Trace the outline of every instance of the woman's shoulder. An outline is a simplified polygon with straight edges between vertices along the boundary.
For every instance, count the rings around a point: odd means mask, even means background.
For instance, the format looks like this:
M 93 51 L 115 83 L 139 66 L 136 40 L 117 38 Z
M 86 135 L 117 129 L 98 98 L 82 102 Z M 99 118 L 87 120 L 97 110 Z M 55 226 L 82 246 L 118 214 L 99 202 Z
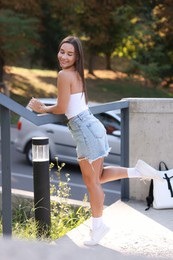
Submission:
M 76 74 L 76 71 L 68 70 L 60 70 L 58 73 L 58 75 L 66 75 L 64 76 L 71 75 L 69 76 L 74 75 Z
M 57 79 L 59 83 L 62 82 L 64 83 L 62 84 L 71 84 L 71 80 L 70 73 L 68 71 L 62 70 L 58 72 L 58 76 Z
M 71 79 L 76 76 L 76 73 L 73 71 L 66 70 L 62 70 L 58 72 L 58 78 L 65 78 L 70 80 Z
M 60 70 L 58 73 L 58 77 L 65 77 L 71 74 L 69 73 L 71 72 L 64 70 Z

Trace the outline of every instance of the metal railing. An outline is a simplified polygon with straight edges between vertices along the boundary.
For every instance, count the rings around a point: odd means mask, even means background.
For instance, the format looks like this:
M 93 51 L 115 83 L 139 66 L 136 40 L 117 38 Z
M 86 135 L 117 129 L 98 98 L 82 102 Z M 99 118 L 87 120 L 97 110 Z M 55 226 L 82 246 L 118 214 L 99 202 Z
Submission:
M 8 97 L 0 93 L 0 100 L 1 122 L 1 150 L 2 172 L 2 223 L 3 235 L 7 236 L 12 236 L 12 217 L 11 194 L 11 158 L 10 139 L 11 141 L 10 132 L 10 111 L 11 111 L 28 120 L 36 125 L 41 125 L 51 123 L 59 122 L 63 119 L 63 115 L 55 115 L 51 114 L 41 115 L 37 115 L 36 113 L 32 112 Z M 127 167 L 128 167 L 129 163 L 129 111 L 128 107 L 129 107 L 128 101 L 122 100 L 123 101 L 112 102 L 99 105 L 91 107 L 90 109 L 93 114 L 101 113 L 107 111 L 115 110 L 120 109 L 121 111 L 121 165 Z M 123 179 L 121 182 L 121 200 L 129 200 L 129 184 L 128 179 Z

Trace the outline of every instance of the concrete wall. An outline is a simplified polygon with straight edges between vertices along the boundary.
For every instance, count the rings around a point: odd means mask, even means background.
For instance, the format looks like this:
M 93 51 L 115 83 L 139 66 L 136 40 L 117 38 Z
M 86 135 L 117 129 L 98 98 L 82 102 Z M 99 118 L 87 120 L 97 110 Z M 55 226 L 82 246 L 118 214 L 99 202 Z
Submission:
M 141 98 L 143 99 L 135 98 L 129 98 L 128 100 L 130 105 L 129 106 L 129 163 L 130 167 L 134 167 L 138 159 L 142 159 L 148 163 L 152 166 L 158 169 L 159 163 L 162 160 L 167 164 L 168 168 L 173 168 L 173 99 Z M 130 199 L 145 200 L 148 194 L 149 186 L 149 182 L 144 183 L 144 182 L 138 179 L 130 179 Z

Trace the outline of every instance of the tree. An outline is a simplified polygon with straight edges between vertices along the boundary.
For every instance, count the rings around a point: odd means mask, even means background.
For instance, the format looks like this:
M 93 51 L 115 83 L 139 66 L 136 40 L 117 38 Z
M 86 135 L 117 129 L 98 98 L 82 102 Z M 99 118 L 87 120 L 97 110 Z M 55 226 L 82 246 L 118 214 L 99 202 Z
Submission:
M 102 51 L 105 55 L 106 59 L 106 69 L 110 70 L 111 68 L 111 55 L 112 57 L 114 50 L 119 47 L 118 46 L 122 44 L 122 41 L 125 35 L 127 35 L 131 29 L 131 25 L 130 20 L 133 14 L 133 10 L 130 5 L 129 5 L 122 2 L 120 4 L 119 2 L 119 7 L 113 9 L 113 6 L 111 7 L 108 19 L 106 20 L 108 21 L 104 29 L 105 39 L 107 40 L 104 40 L 101 47 Z
M 12 0 L 14 1 L 8 0 L 0 0 L 0 9 L 7 9 L 15 11 L 17 13 L 21 13 L 30 15 L 39 17 L 38 16 L 40 15 L 40 4 L 41 0 L 36 0 L 38 1 L 32 0 L 26 0 L 28 1 L 20 0 Z
M 3 82 L 3 74 L 4 66 L 9 63 L 18 59 L 23 55 L 29 54 L 33 53 L 34 49 L 38 46 L 38 42 L 39 36 L 37 32 L 38 24 L 38 22 L 36 18 L 30 18 L 23 14 L 18 14 L 11 10 L 3 10 L 3 8 L 0 12 L 0 82 L 4 83 Z
M 122 44 L 119 48 L 119 53 L 129 58 L 131 62 L 127 72 L 133 74 L 133 73 L 142 75 L 151 82 L 155 86 L 162 82 L 163 78 L 167 75 L 170 70 L 170 58 L 166 50 L 166 46 L 164 40 L 161 36 L 158 30 L 157 25 L 159 21 L 157 16 L 155 14 L 154 10 L 156 10 L 161 1 L 157 1 L 149 1 L 142 5 L 139 1 L 139 3 L 133 5 L 135 15 L 131 21 L 132 23 L 132 28 L 129 34 L 124 37 Z
M 158 18 L 156 24 L 156 29 L 158 34 L 161 38 L 164 43 L 164 55 L 168 57 L 167 61 L 167 65 L 169 65 L 169 70 L 166 71 L 163 75 L 167 82 L 168 83 L 164 86 L 169 86 L 169 84 L 173 82 L 172 72 L 173 70 L 173 49 L 172 45 L 173 39 L 173 21 L 172 17 L 173 7 L 173 1 L 169 0 L 164 0 L 166 1 L 160 1 L 160 4 L 156 6 L 153 10 L 154 15 Z
M 42 0 L 41 5 L 40 4 L 42 15 L 40 20 L 42 28 L 40 36 L 41 36 L 41 46 L 40 50 L 38 54 L 39 58 L 42 62 L 43 67 L 50 68 L 48 69 L 53 69 L 57 68 L 57 58 L 56 56 L 59 42 L 66 36 L 71 33 L 71 28 L 70 30 L 71 23 L 70 18 L 71 20 L 71 10 L 72 6 L 75 7 L 72 4 L 72 1 L 68 1 L 64 6 L 64 1 L 60 0 L 58 1 L 52 0 L 48 1 L 46 0 Z
M 39 23 L 36 17 L 39 13 L 39 5 L 32 0 L 25 1 L 21 0 L 16 0 L 12 1 L 8 0 L 0 0 L 0 85 L 4 86 L 3 78 L 4 72 L 4 66 L 21 58 L 21 56 L 33 53 L 34 49 L 39 47 L 39 43 L 39 33 L 38 35 L 39 27 Z M 35 17 L 31 17 L 30 14 L 35 15 Z
M 77 17 L 79 26 L 78 30 L 83 32 L 87 48 L 89 55 L 88 67 L 90 74 L 94 74 L 93 70 L 93 66 L 94 56 L 100 53 L 104 54 L 106 58 L 106 69 L 111 69 L 111 56 L 113 52 L 117 46 L 121 41 L 124 33 L 127 29 L 128 20 L 127 18 L 128 12 L 123 13 L 126 9 L 126 1 L 120 0 L 90 0 L 92 1 L 83 0 L 78 10 Z M 122 12 L 120 14 L 120 7 Z
M 157 5 L 155 7 L 153 10 L 154 15 L 158 18 L 156 25 L 157 27 L 157 31 L 159 32 L 160 36 L 165 37 L 169 42 L 170 44 L 170 41 L 172 46 L 173 36 L 173 21 L 172 17 L 173 9 L 173 1 L 171 0 L 166 0 L 164 1 L 158 1 L 161 2 Z
M 80 0 L 68 0 L 64 5 L 64 0 L 52 0 L 48 1 L 46 0 L 42 0 L 40 3 L 41 17 L 40 15 L 41 32 L 40 30 L 41 47 L 39 51 L 34 54 L 34 59 L 40 60 L 43 67 L 46 68 L 53 69 L 57 68 L 57 58 L 56 56 L 58 48 L 58 43 L 65 37 L 70 34 L 74 34 L 76 26 L 76 9 Z

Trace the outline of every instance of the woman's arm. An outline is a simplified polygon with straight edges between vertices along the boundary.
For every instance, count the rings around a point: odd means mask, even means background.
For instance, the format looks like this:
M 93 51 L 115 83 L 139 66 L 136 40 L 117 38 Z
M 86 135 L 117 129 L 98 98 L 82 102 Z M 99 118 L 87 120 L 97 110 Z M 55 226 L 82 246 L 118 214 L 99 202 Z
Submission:
M 60 71 L 58 76 L 57 83 L 58 92 L 57 97 L 57 104 L 51 106 L 47 106 L 35 98 L 32 98 L 29 103 L 28 106 L 34 111 L 40 113 L 46 113 L 61 114 L 65 114 L 69 102 L 71 90 L 71 78 L 68 72 L 64 71 Z

